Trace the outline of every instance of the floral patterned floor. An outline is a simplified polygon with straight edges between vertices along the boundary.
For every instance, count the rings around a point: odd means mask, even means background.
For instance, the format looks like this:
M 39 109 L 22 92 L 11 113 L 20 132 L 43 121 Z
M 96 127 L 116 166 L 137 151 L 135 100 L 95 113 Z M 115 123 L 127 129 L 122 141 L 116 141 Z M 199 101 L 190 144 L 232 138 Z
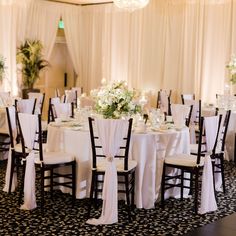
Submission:
M 119 222 L 113 225 L 99 226 L 86 225 L 86 218 L 88 203 L 88 199 L 78 200 L 72 209 L 70 195 L 61 193 L 60 191 L 55 192 L 54 198 L 52 201 L 48 193 L 46 193 L 45 213 L 43 217 L 39 208 L 32 211 L 24 211 L 19 209 L 18 202 L 19 191 L 13 193 L 9 195 L 1 190 L 0 193 L 0 235 L 182 235 L 196 228 L 217 220 L 223 217 L 234 213 L 236 209 L 236 168 L 233 163 L 225 163 L 226 171 L 226 179 L 227 194 L 217 193 L 218 209 L 216 212 L 204 215 L 194 215 L 193 210 L 193 204 L 191 199 L 185 199 L 182 203 L 180 200 L 172 199 L 166 201 L 166 206 L 164 210 L 160 208 L 158 202 L 154 209 L 147 210 L 143 209 L 135 209 L 133 213 L 133 220 L 130 224 L 128 221 L 126 208 L 123 202 L 119 202 Z M 3 187 L 6 165 L 6 161 L 0 161 L 0 186 Z M 97 210 L 92 209 L 92 216 L 99 217 L 101 208 Z M 40 199 L 39 195 L 36 199 Z

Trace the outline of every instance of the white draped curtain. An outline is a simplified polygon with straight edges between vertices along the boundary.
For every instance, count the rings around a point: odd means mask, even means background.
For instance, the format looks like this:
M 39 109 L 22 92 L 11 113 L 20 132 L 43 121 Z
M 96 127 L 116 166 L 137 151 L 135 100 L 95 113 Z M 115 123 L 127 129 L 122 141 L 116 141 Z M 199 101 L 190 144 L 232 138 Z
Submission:
M 68 48 L 70 54 L 74 69 L 77 75 L 76 83 L 76 87 L 81 85 L 81 81 L 79 76 L 81 69 L 81 56 L 80 49 L 81 45 L 80 38 L 83 37 L 83 32 L 79 30 L 81 30 L 81 16 L 80 18 L 81 12 L 81 6 L 65 5 L 62 12 L 62 20 L 63 18 L 65 28 L 64 28 L 66 40 Z
M 17 95 L 18 89 L 17 79 L 16 74 L 16 48 L 17 38 L 21 36 L 24 30 L 25 22 L 24 20 L 27 15 L 27 10 L 31 0 L 21 0 L 20 2 L 17 0 L 0 0 L 0 26 L 1 30 L 0 37 L 0 53 L 5 59 L 6 70 L 4 79 L 0 87 L 1 90 L 6 91 L 10 91 L 13 96 Z
M 28 11 L 25 6 L 29 4 L 30 0 L 1 0 L 0 5 L 0 24 L 1 28 L 0 39 L 0 53 L 7 58 L 7 79 L 2 86 L 6 89 L 16 92 L 16 84 L 15 45 L 26 38 L 38 39 L 43 42 L 45 58 L 49 59 L 55 40 L 58 22 L 62 15 L 65 22 L 65 33 L 69 51 L 73 62 L 74 68 L 79 77 L 77 81 L 77 86 L 83 86 L 86 92 L 99 86 L 102 78 L 109 80 L 127 80 L 129 86 L 155 93 L 161 88 L 166 89 L 173 89 L 175 98 L 179 98 L 180 93 L 195 93 L 197 97 L 201 97 L 203 101 L 214 102 L 216 93 L 223 93 L 225 83 L 229 81 L 229 76 L 225 66 L 230 58 L 231 54 L 236 53 L 236 0 L 151 0 L 149 5 L 141 10 L 130 13 L 122 11 L 109 4 L 78 7 L 78 6 L 40 0 L 34 0 Z
M 49 60 L 55 41 L 58 27 L 58 23 L 60 19 L 62 6 L 59 3 L 58 5 L 51 2 L 45 1 L 35 0 L 34 3 L 30 5 L 29 11 L 26 28 L 26 33 L 25 38 L 30 39 L 36 40 L 40 40 L 42 42 L 44 49 L 44 55 L 46 60 Z
M 215 93 L 224 93 L 224 84 L 230 80 L 225 67 L 235 49 L 235 17 L 236 13 L 235 0 L 152 0 L 148 6 L 142 10 L 131 13 L 121 11 L 111 5 L 93 6 L 83 7 L 81 32 L 83 32 L 81 56 L 83 64 L 80 77 L 87 90 L 97 87 L 104 76 L 106 79 L 127 80 L 129 85 L 141 90 L 151 90 L 155 92 L 161 88 L 174 90 L 174 96 L 180 98 L 180 93 L 194 93 L 204 101 L 215 102 Z

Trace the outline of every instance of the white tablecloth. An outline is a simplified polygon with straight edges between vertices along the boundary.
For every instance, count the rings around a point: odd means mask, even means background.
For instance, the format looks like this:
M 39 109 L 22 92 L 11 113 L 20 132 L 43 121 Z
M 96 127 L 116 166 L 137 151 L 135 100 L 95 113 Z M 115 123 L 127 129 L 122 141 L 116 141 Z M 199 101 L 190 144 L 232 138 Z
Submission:
M 155 202 L 158 196 L 160 187 L 163 163 L 165 156 L 177 153 L 189 153 L 189 132 L 187 128 L 180 131 L 150 132 L 140 134 L 136 133 L 132 134 L 130 150 L 130 158 L 135 159 L 138 164 L 136 170 L 135 197 L 135 203 L 138 208 L 146 208 L 146 209 L 154 207 Z M 52 151 L 54 150 L 63 149 L 67 152 L 75 155 L 77 163 L 77 183 L 76 198 L 84 198 L 89 196 L 91 176 L 91 152 L 89 130 L 85 131 L 81 130 L 77 131 L 64 127 L 56 127 L 49 124 L 48 131 L 48 149 Z

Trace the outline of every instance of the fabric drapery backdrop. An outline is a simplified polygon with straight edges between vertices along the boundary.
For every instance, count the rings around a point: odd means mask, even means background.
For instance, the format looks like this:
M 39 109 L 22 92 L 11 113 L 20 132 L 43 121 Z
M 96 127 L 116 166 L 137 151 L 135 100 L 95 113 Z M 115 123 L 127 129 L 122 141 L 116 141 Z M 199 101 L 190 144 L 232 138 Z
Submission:
M 5 59 L 5 64 L 6 68 L 5 77 L 1 85 L 1 90 L 6 91 L 11 91 L 11 95 L 16 95 L 18 91 L 17 85 L 16 68 L 16 44 L 18 36 L 20 37 L 21 34 L 24 30 L 24 19 L 28 13 L 27 8 L 31 1 L 32 0 L 21 0 L 20 2 L 16 0 L 2 0 L 0 3 L 0 26 L 1 30 L 0 37 L 0 53 Z
M 144 90 L 152 90 L 156 93 L 159 88 L 169 88 L 176 92 L 173 96 L 179 97 L 180 93 L 194 93 L 205 101 L 214 102 L 216 93 L 224 93 L 224 85 L 228 80 L 228 75 L 225 66 L 229 60 L 232 53 L 236 51 L 235 45 L 236 1 L 232 0 L 152 0 L 146 8 L 132 13 L 127 13 L 109 5 L 83 7 L 82 12 L 83 27 L 79 32 L 83 32 L 81 56 L 83 63 L 80 77 L 86 91 L 95 88 L 100 84 L 100 80 L 104 77 L 108 80 L 113 79 L 124 79 L 133 87 Z
M 26 38 L 41 39 L 45 48 L 45 55 L 48 60 L 55 41 L 58 22 L 61 14 L 65 20 L 65 32 L 69 50 L 76 72 L 79 76 L 78 86 L 82 86 L 86 92 L 99 86 L 102 78 L 120 80 L 127 80 L 129 86 L 142 90 L 157 92 L 160 88 L 174 90 L 173 97 L 179 97 L 180 93 L 195 93 L 197 97 L 201 97 L 203 101 L 214 102 L 216 93 L 220 94 L 224 93 L 224 84 L 229 81 L 229 76 L 225 66 L 230 59 L 231 54 L 236 53 L 236 0 L 151 0 L 148 6 L 143 9 L 130 13 L 122 11 L 111 4 L 78 7 L 78 6 L 40 0 L 34 0 L 26 15 L 26 6 L 30 0 L 19 1 L 14 0 L 10 1 L 0 1 L 0 24 L 2 28 L 0 35 L 0 52 L 6 57 L 7 65 L 7 77 L 2 86 L 5 90 L 11 89 L 15 93 L 17 89 L 15 57 L 15 45 Z
M 27 39 L 40 40 L 42 43 L 44 48 L 43 52 L 46 60 L 49 60 L 55 41 L 58 27 L 58 23 L 60 19 L 61 11 L 61 5 L 53 4 L 55 3 L 51 2 L 35 0 L 31 5 L 29 9 L 28 19 L 27 20 L 26 33 L 25 38 Z
M 77 75 L 81 74 L 80 73 L 81 69 L 81 60 L 80 45 L 81 47 L 80 40 L 81 36 L 83 36 L 83 32 L 80 31 L 81 27 L 81 16 L 80 18 L 81 12 L 81 7 L 79 6 L 68 5 L 63 8 L 62 17 L 62 18 L 64 22 L 65 28 L 64 28 L 66 40 L 69 51 L 72 61 L 74 69 Z M 76 86 L 78 86 L 81 84 L 80 77 L 78 76 L 76 82 Z

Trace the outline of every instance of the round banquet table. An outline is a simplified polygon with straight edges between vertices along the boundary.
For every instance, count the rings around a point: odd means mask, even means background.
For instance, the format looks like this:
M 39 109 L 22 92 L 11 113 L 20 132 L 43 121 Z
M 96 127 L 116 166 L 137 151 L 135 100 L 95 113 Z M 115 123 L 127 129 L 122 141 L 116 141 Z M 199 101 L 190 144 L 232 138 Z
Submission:
M 190 142 L 189 131 L 187 127 L 180 130 L 162 130 L 156 131 L 148 130 L 147 132 L 141 133 L 132 132 L 131 138 L 129 158 L 133 159 L 137 161 L 135 187 L 135 201 L 136 207 L 149 209 L 154 207 L 155 201 L 157 200 L 160 189 L 163 163 L 165 157 L 171 155 L 182 153 L 188 154 L 190 150 L 189 146 Z M 90 136 L 88 128 L 88 125 L 78 128 L 65 124 L 61 124 L 51 123 L 48 128 L 47 151 L 57 151 L 62 150 L 74 155 L 77 163 L 76 196 L 78 198 L 82 198 L 89 197 L 91 174 L 91 163 L 92 155 L 90 143 Z M 65 192 L 70 190 L 60 189 Z

